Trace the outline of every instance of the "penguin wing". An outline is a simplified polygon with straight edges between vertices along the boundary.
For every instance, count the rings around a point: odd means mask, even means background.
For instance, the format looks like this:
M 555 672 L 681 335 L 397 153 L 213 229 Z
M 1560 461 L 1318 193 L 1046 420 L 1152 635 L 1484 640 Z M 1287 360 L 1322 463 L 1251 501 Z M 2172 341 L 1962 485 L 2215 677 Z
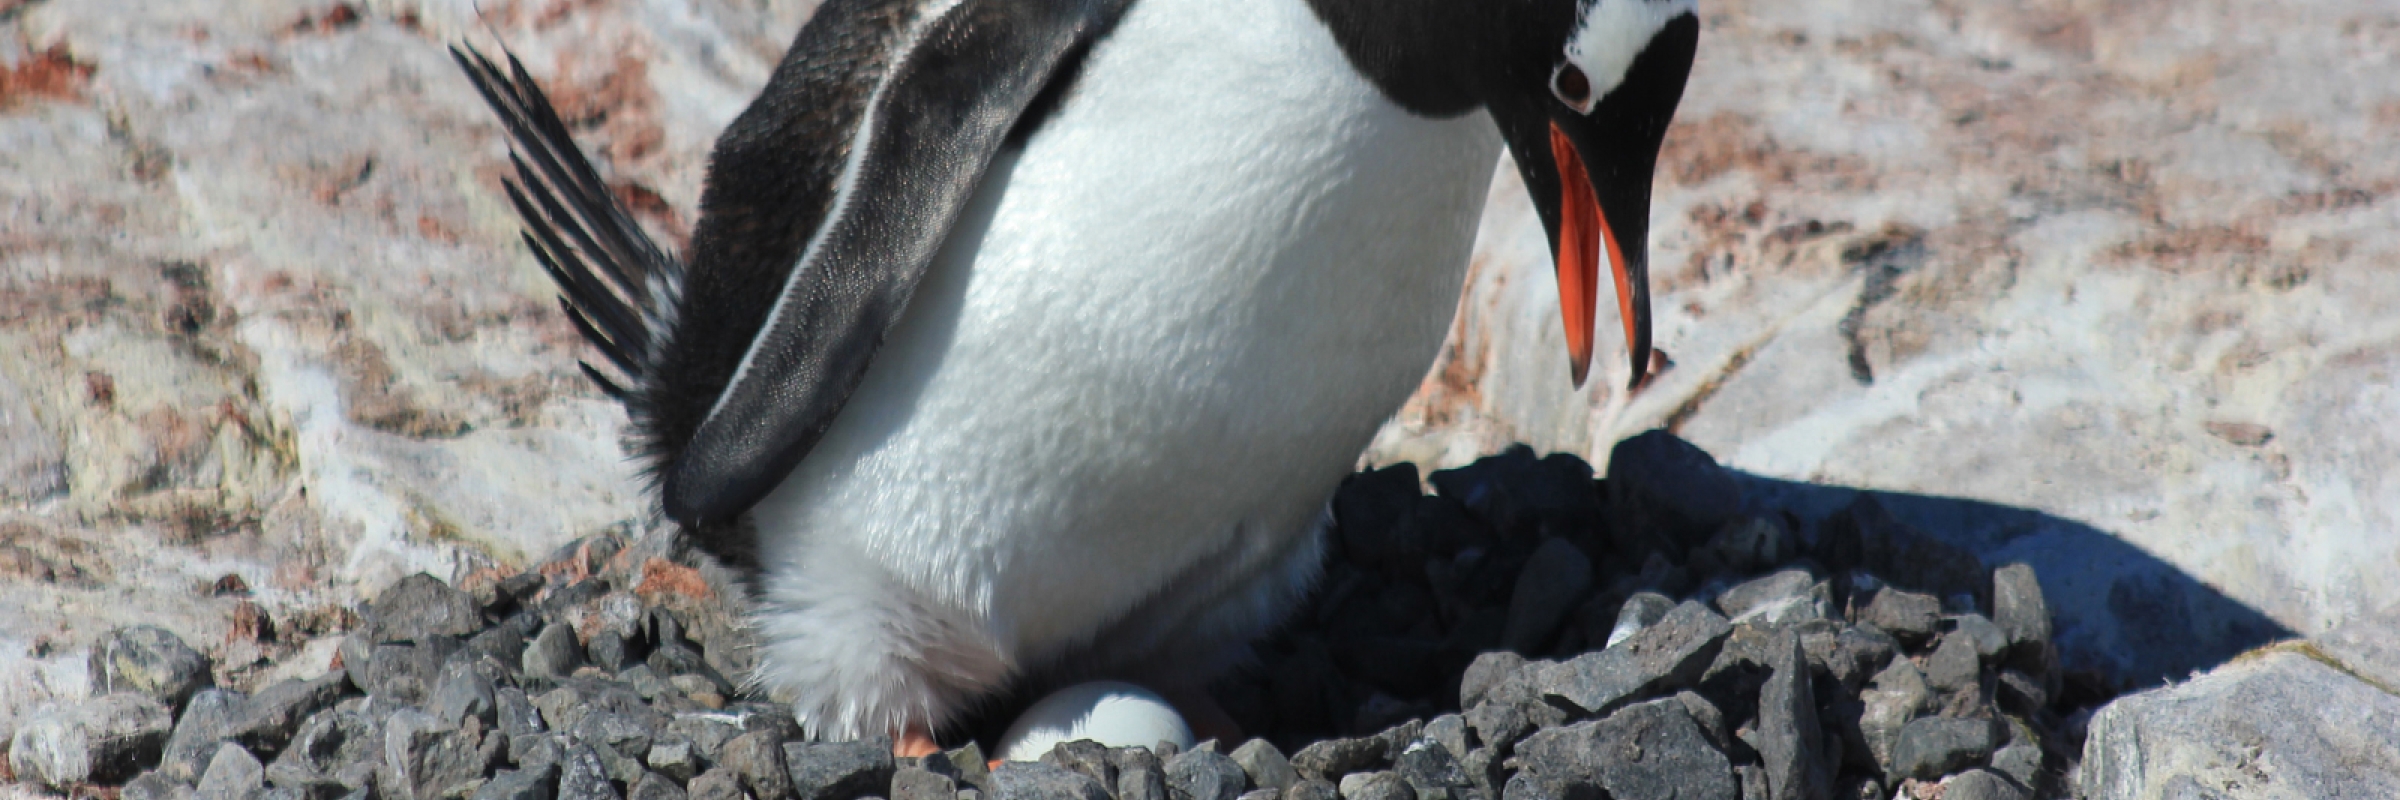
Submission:
M 862 379 L 883 339 L 904 312 L 916 285 L 1015 124 L 1088 45 L 1112 24 L 1128 0 L 834 0 L 811 21 L 769 87 L 724 135 L 714 155 L 691 258 L 693 274 L 670 343 L 700 357 L 663 360 L 704 372 L 659 391 L 686 391 L 718 385 L 680 445 L 668 430 L 669 457 L 659 463 L 661 502 L 668 515 L 690 526 L 731 520 L 773 489 L 819 441 Z M 795 149 L 837 147 L 841 156 L 794 164 Z M 804 176 L 838 163 L 823 194 Z M 744 303 L 766 307 L 756 324 L 739 318 Z M 898 31 L 887 47 L 875 45 L 874 33 Z M 830 108 L 799 105 L 811 97 L 834 100 Z M 738 333 L 747 335 L 738 349 L 721 340 Z M 778 130 L 807 134 L 805 143 L 777 134 Z M 704 374 L 731 361 L 730 373 Z M 810 233 L 803 239 L 789 234 L 803 225 Z

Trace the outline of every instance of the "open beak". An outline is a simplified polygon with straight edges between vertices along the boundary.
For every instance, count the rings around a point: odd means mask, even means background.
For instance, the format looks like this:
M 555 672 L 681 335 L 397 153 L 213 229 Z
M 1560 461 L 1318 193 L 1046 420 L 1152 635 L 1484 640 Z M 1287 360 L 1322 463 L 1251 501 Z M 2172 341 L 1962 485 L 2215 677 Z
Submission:
M 1599 265 L 1604 251 L 1611 269 L 1631 363 L 1630 388 L 1638 388 L 1645 380 L 1651 356 L 1651 326 L 1646 268 L 1641 257 L 1630 258 L 1605 214 L 1592 183 L 1590 173 L 1574 142 L 1555 121 L 1549 124 L 1549 142 L 1557 174 L 1559 191 L 1556 254 L 1556 274 L 1573 384 L 1580 388 L 1588 377 L 1595 333 Z

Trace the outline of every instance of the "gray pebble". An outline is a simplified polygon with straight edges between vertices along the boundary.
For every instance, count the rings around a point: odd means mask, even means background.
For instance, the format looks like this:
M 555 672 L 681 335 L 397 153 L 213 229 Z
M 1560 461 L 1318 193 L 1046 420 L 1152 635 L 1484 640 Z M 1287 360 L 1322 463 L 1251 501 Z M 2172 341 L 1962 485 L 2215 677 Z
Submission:
M 38 782 L 58 789 L 74 783 L 114 783 L 131 778 L 149 764 L 156 764 L 170 732 L 171 716 L 164 706 L 145 694 L 121 691 L 20 720 L 7 755 L 17 779 Z
M 468 718 L 475 718 L 486 728 L 494 727 L 499 722 L 495 682 L 467 661 L 453 661 L 443 668 L 427 701 L 427 710 L 446 724 L 456 728 Z
M 1456 757 L 1462 757 L 1473 750 L 1467 723 L 1460 714 L 1444 714 L 1434 718 L 1426 723 L 1422 736 L 1441 745 L 1451 754 Z
M 2005 633 L 2013 645 L 2046 645 L 2051 641 L 2052 627 L 2050 615 L 2041 587 L 2032 567 L 2021 563 L 2013 563 L 1996 569 L 1992 575 L 1994 615 L 1993 620 Z
M 1167 800 L 1170 796 L 1166 786 L 1163 764 L 1151 750 L 1139 747 L 1110 748 L 1109 760 L 1116 773 L 1116 795 L 1119 800 Z
M 1234 800 L 1245 790 L 1248 778 L 1241 766 L 1228 756 L 1208 749 L 1195 748 L 1166 760 L 1163 766 L 1169 795 L 1177 800 Z
M 687 800 L 686 792 L 677 782 L 656 773 L 644 773 L 628 787 L 626 800 Z
M 1394 760 L 1393 773 L 1399 775 L 1420 798 L 1447 800 L 1463 796 L 1474 784 L 1453 753 L 1444 746 L 1430 739 L 1421 738 L 1403 747 Z
M 1078 740 L 1057 743 L 1050 752 L 1042 755 L 1039 760 L 1086 775 L 1106 786 L 1114 786 L 1116 781 L 1116 770 L 1110 761 L 1108 748 L 1090 740 Z
M 2029 793 L 2008 778 L 1988 770 L 1976 769 L 1954 776 L 1943 783 L 1943 800 L 2027 800 Z
M 1539 731 L 1519 746 L 1518 759 L 1541 766 L 1544 781 L 1557 781 L 1570 794 L 1581 791 L 1575 786 L 1598 787 L 1615 797 L 1674 797 L 1695 800 L 1732 800 L 1738 790 L 1727 758 L 1712 745 L 1680 701 L 1669 698 L 1630 705 L 1598 721 Z
M 264 771 L 256 757 L 240 746 L 232 743 L 223 743 L 213 756 L 195 790 L 195 800 L 244 800 L 263 789 Z
M 1283 792 L 1282 796 L 1283 800 L 1337 800 L 1340 796 L 1338 786 L 1328 781 L 1308 779 L 1297 782 Z
M 1473 707 L 1481 702 L 1488 690 L 1519 670 L 1525 665 L 1526 661 L 1521 655 L 1507 651 L 1495 651 L 1478 654 L 1462 674 L 1459 696 L 1462 707 Z
M 1261 788 L 1247 792 L 1239 796 L 1239 800 L 1280 800 L 1282 792 L 1276 789 L 1265 789 Z
M 713 762 L 719 760 L 725 743 L 744 732 L 739 728 L 713 716 L 693 714 L 676 716 L 667 726 L 667 734 L 691 741 L 702 760 Z
M 159 771 L 164 778 L 188 785 L 197 781 L 215 752 L 217 744 L 230 738 L 233 718 L 246 697 L 240 693 L 221 689 L 206 689 L 195 694 L 186 705 L 166 743 Z
M 653 743 L 644 759 L 644 763 L 651 769 L 680 783 L 688 781 L 698 773 L 700 761 L 694 746 L 690 741 L 679 738 L 672 738 Z
M 1672 610 L 1657 623 L 1600 652 L 1583 654 L 1546 672 L 1539 688 L 1544 700 L 1587 716 L 1601 715 L 1627 701 L 1694 685 L 1711 663 L 1732 629 L 1726 619 L 1697 602 L 1686 601 Z
M 521 659 L 521 669 L 527 676 L 557 679 L 568 676 L 583 663 L 583 651 L 570 625 L 554 623 L 545 627 L 524 650 Z
M 1518 741 L 1535 728 L 1520 711 L 1512 706 L 1499 703 L 1485 703 L 1469 709 L 1464 718 L 1479 740 L 1487 746 L 1503 753 L 1511 752 Z
M 1619 610 L 1615 622 L 1608 634 L 1604 646 L 1614 647 L 1628 638 L 1658 622 L 1676 605 L 1674 601 L 1661 594 L 1646 591 L 1638 592 L 1627 598 Z
M 1913 646 L 1923 643 L 1933 635 L 1940 619 L 1941 605 L 1939 599 L 1931 595 L 1910 592 L 1888 587 L 1876 592 L 1857 616 L 1857 621 L 1875 626 L 1898 639 L 1903 644 Z
M 368 785 L 383 760 L 383 725 L 378 719 L 356 711 L 334 709 L 313 714 L 298 730 L 287 747 L 266 768 L 267 779 L 277 786 L 309 789 L 313 792 L 328 791 L 327 786 L 353 789 Z
M 473 634 L 483 627 L 480 607 L 471 596 L 425 573 L 418 573 L 403 578 L 388 587 L 370 603 L 366 612 L 366 635 L 370 642 L 420 641 L 433 636 L 463 636 Z
M 1986 663 L 1994 663 L 2005 653 L 2010 643 L 2007 634 L 1994 622 L 1980 614 L 1967 613 L 1950 617 L 1950 631 L 1944 635 L 1960 637 L 1969 641 L 1980 660 Z
M 1980 679 L 1980 665 L 1973 642 L 1966 636 L 1949 635 L 1943 637 L 1925 664 L 1925 678 L 1932 688 L 1945 692 L 1957 692 L 1978 686 Z
M 1291 764 L 1302 777 L 1336 781 L 1345 775 L 1379 766 L 1385 762 L 1386 748 L 1384 741 L 1373 737 L 1347 739 L 1328 739 L 1312 743 L 1292 755 Z
M 742 790 L 740 777 L 729 769 L 719 767 L 707 770 L 695 776 L 686 785 L 688 800 L 743 800 L 746 796 Z
M 1825 756 L 1808 666 L 1801 650 L 1797 632 L 1787 630 L 1779 633 L 1770 649 L 1771 676 L 1762 688 L 1758 715 L 1756 748 L 1761 756 L 1768 779 L 1769 795 L 1777 800 L 1805 800 L 1823 796 L 1829 791 L 1833 772 Z
M 578 742 L 571 742 L 566 745 L 559 763 L 558 800 L 621 800 L 619 796 L 596 749 L 589 745 Z
M 956 782 L 947 776 L 938 774 L 915 765 L 897 768 L 890 785 L 890 800 L 955 800 L 958 788 Z
M 1806 598 L 1818 581 L 1806 569 L 1787 569 L 1739 583 L 1715 597 L 1714 604 L 1719 611 L 1729 618 L 1738 618 L 1754 609 L 1781 601 Z
M 1416 800 L 1417 795 L 1407 782 L 1395 773 L 1387 771 L 1346 774 L 1339 783 L 1339 796 L 1344 800 Z
M 544 764 L 534 768 L 499 771 L 473 793 L 471 800 L 552 800 L 556 797 L 559 771 L 555 764 Z
M 384 761 L 379 796 L 396 800 L 435 800 L 472 781 L 483 779 L 498 762 L 502 745 L 499 737 L 479 737 L 476 731 L 453 729 L 427 713 L 403 709 L 384 720 Z
M 891 743 L 883 738 L 862 741 L 835 743 L 790 743 L 782 745 L 782 754 L 794 796 L 802 800 L 844 800 L 887 791 L 895 768 Z
M 189 646 L 173 633 L 154 626 L 135 626 L 110 630 L 92 645 L 87 662 L 94 695 L 123 691 L 135 692 L 148 696 L 171 711 L 180 710 L 196 692 L 214 685 L 208 658 Z
M 2040 789 L 2042 773 L 2043 754 L 2039 746 L 2029 743 L 2017 743 L 2002 748 L 1994 753 L 1991 760 L 1991 768 L 2014 781 L 2021 786 L 2033 789 Z
M 268 686 L 247 698 L 229 726 L 229 736 L 256 752 L 270 755 L 278 753 L 305 719 L 319 711 L 331 706 L 341 697 L 349 682 L 347 674 L 338 670 L 313 680 L 287 680 Z
M 171 780 L 154 770 L 142 774 L 127 782 L 119 791 L 119 800 L 191 800 L 194 790 L 191 785 Z
M 1108 800 L 1110 796 L 1106 788 L 1090 777 L 1056 766 L 1035 762 L 1011 762 L 1002 762 L 992 773 L 994 800 Z
M 785 767 L 779 738 L 773 732 L 757 731 L 738 736 L 726 743 L 719 763 L 739 776 L 745 789 L 757 800 L 787 800 L 793 796 L 791 778 Z
M 1903 727 L 1894 746 L 1890 774 L 1894 776 L 1930 780 L 1970 767 L 1983 764 L 2001 743 L 2003 732 L 1997 722 L 1986 719 L 1963 719 L 1936 717 L 1914 719 Z

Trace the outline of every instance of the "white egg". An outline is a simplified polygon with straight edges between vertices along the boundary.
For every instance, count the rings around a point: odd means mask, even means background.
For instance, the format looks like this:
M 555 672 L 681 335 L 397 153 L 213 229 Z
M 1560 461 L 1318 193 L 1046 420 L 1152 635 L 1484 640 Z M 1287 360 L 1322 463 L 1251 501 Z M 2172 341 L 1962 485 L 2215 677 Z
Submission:
M 995 749 L 1002 760 L 1032 761 L 1049 752 L 1057 743 L 1089 739 L 1111 747 L 1136 746 L 1152 747 L 1162 740 L 1190 749 L 1195 743 L 1191 730 L 1175 709 L 1157 694 L 1129 683 L 1104 681 L 1074 685 L 1053 693 L 1031 706 L 1012 724 Z

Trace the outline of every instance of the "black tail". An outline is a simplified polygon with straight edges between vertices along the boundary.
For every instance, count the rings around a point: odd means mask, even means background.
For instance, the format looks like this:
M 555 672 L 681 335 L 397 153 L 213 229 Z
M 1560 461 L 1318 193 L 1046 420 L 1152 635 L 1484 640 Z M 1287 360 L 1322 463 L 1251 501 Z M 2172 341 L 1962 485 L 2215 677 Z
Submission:
M 620 377 L 613 379 L 587 361 L 581 364 L 584 373 L 602 389 L 640 417 L 648 382 L 668 328 L 683 275 L 683 265 L 663 252 L 618 204 L 577 146 L 548 100 L 517 59 L 505 51 L 507 71 L 472 48 L 451 47 L 452 54 L 506 128 L 512 140 L 516 179 L 507 182 L 507 192 L 524 224 L 523 240 L 561 289 L 560 305 L 583 336 L 600 349 Z

